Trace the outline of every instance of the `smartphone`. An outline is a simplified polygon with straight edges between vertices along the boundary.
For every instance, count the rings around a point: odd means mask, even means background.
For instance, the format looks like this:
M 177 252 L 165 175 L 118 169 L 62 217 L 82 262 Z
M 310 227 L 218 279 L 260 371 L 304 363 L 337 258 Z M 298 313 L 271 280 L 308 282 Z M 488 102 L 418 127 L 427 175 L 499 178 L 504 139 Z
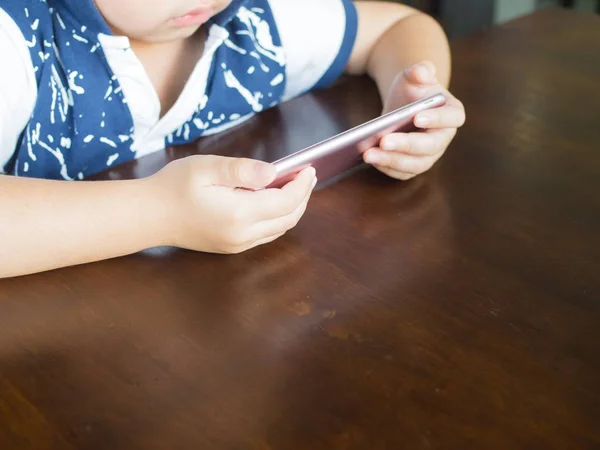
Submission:
M 382 137 L 393 132 L 414 130 L 414 119 L 417 114 L 423 111 L 445 105 L 446 99 L 443 94 L 436 94 L 410 104 L 311 146 L 278 160 L 273 163 L 277 172 L 276 180 L 267 188 L 280 188 L 295 178 L 297 173 L 310 166 L 315 167 L 320 185 L 339 176 L 362 164 L 362 154 L 370 148 L 377 146 Z

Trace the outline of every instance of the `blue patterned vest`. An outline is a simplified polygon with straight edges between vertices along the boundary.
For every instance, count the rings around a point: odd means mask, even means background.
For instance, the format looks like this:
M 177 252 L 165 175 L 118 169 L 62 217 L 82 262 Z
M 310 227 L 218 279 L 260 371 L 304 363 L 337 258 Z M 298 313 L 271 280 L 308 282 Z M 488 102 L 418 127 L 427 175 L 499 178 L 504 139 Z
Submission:
M 132 148 L 134 123 L 121 87 L 107 60 L 98 35 L 112 35 L 111 31 L 91 0 L 0 0 L 0 5 L 18 25 L 28 43 L 37 81 L 37 101 L 31 118 L 17 144 L 16 153 L 5 169 L 7 173 L 29 177 L 70 180 L 81 179 L 136 158 L 136 150 Z M 267 0 L 234 0 L 228 8 L 209 22 L 209 32 L 221 41 L 213 56 L 204 97 L 193 114 L 166 137 L 165 146 L 189 143 L 217 128 L 281 102 L 285 86 L 285 64 L 279 35 Z M 252 61 L 258 68 L 250 73 L 249 68 Z

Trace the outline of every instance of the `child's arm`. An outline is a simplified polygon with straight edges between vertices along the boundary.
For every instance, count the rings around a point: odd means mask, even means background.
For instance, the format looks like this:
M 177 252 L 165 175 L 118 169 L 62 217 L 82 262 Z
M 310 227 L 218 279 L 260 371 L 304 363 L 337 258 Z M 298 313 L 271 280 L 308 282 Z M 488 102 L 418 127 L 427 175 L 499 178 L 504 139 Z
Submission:
M 356 2 L 359 20 L 358 37 L 346 71 L 352 74 L 368 73 L 376 82 L 383 100 L 386 112 L 437 92 L 444 92 L 449 100 L 446 106 L 419 115 L 414 124 L 424 131 L 413 133 L 397 133 L 386 136 L 379 145 L 383 148 L 371 149 L 364 154 L 365 161 L 374 165 L 383 172 L 397 179 L 409 179 L 429 169 L 443 154 L 455 135 L 458 127 L 463 125 L 465 118 L 464 106 L 446 90 L 450 79 L 450 53 L 447 39 L 440 25 L 432 18 L 412 8 L 395 3 L 375 2 Z
M 274 179 L 274 168 L 270 165 L 250 160 L 204 156 L 195 156 L 174 162 L 152 177 L 134 181 L 94 182 L 64 182 L 0 176 L 0 278 L 20 275 L 120 256 L 161 245 L 170 245 L 216 253 L 237 253 L 274 240 L 296 225 L 303 214 L 315 183 L 314 171 L 310 168 L 281 190 L 265 190 L 256 192 L 234 189 L 240 187 L 254 189 L 266 186 Z
M 117 182 L 87 182 L 75 183 L 4 176 L 0 176 L 0 234 L 2 243 L 0 247 L 0 277 L 13 276 L 123 255 L 162 243 L 164 238 L 166 217 L 159 203 L 161 198 L 153 190 L 152 184 L 147 181 Z
M 447 39 L 443 30 L 433 18 L 413 8 L 395 3 L 368 1 L 358 1 L 356 5 L 359 18 L 357 41 L 347 68 L 350 73 L 361 74 L 366 72 L 374 78 L 379 88 L 382 97 L 386 98 L 394 80 L 399 73 L 414 64 L 425 60 L 430 61 L 436 66 L 438 81 L 447 88 L 450 77 L 450 53 Z

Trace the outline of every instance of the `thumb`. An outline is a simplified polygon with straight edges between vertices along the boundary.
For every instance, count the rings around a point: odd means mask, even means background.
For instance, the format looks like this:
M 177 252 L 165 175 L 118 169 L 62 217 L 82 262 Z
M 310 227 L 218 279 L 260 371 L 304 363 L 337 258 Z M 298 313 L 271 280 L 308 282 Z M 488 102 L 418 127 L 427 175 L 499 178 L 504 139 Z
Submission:
M 436 73 L 436 67 L 432 62 L 428 61 L 422 61 L 411 66 L 406 69 L 404 74 L 406 79 L 409 83 L 418 85 L 429 84 L 437 84 Z
M 206 176 L 207 184 L 224 186 L 236 188 L 259 189 L 263 188 L 273 182 L 276 176 L 276 171 L 273 165 L 261 161 L 245 158 L 234 158 L 213 156 L 208 160 L 208 164 L 203 165 L 203 171 Z

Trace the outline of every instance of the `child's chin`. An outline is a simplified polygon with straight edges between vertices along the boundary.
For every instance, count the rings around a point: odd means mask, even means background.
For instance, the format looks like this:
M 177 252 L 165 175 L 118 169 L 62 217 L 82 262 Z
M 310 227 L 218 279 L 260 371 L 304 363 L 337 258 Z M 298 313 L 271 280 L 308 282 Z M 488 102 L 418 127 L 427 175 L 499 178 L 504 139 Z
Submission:
M 200 29 L 201 25 L 197 25 L 199 26 L 188 27 L 180 28 L 182 27 L 171 29 L 171 30 L 169 34 L 169 39 L 178 39 L 187 38 L 192 36 Z
M 168 28 L 160 33 L 155 34 L 150 36 L 145 36 L 143 40 L 147 42 L 151 42 L 155 43 L 166 42 L 188 38 L 194 35 L 198 30 L 200 26 L 195 27 L 175 28 Z

